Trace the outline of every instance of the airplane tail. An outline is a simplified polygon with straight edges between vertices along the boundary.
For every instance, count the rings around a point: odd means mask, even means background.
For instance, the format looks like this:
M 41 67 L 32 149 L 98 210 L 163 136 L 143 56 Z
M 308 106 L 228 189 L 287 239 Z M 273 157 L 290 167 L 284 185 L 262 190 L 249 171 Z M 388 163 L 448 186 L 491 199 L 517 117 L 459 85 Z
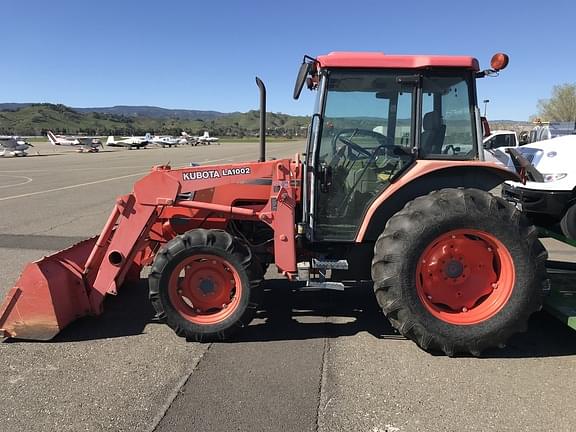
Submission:
M 54 145 L 59 145 L 59 143 L 57 139 L 53 133 L 52 131 L 48 131 L 47 134 L 47 136 L 50 142 Z
M 152 139 L 152 137 L 150 133 L 146 133 L 145 138 L 144 136 L 145 140 L 146 141 L 151 141 Z
M 183 138 L 187 138 L 189 137 L 188 133 L 187 133 L 184 131 L 182 131 L 181 134 L 181 136 L 185 137 Z
M 110 145 L 115 143 L 115 141 L 114 136 L 108 136 L 106 143 L 106 145 Z
M 202 137 L 203 138 L 210 138 L 209 133 L 208 131 L 205 131 Z

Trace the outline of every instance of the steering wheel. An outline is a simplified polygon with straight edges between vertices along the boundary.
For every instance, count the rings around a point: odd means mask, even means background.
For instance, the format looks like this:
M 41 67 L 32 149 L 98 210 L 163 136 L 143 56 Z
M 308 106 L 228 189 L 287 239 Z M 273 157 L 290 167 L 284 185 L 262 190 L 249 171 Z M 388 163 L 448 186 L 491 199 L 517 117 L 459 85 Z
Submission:
M 387 147 L 387 137 L 382 134 L 375 132 L 371 130 L 355 128 L 347 128 L 339 131 L 334 137 L 332 141 L 332 146 L 334 153 L 331 164 L 336 165 L 343 156 L 346 149 L 349 150 L 350 155 L 352 151 L 361 156 L 367 159 L 373 159 L 379 149 Z M 353 136 L 366 136 L 374 138 L 379 145 L 371 151 L 364 148 L 353 141 Z M 339 142 L 345 144 L 336 151 L 336 143 Z
M 353 128 L 341 129 L 333 138 L 332 145 L 335 150 L 336 142 L 340 142 L 345 145 L 341 147 L 335 152 L 333 160 L 337 163 L 342 157 L 345 150 L 348 149 L 357 153 L 372 161 L 376 160 L 378 153 L 384 150 L 384 155 L 390 156 L 390 154 L 397 156 L 399 155 L 410 156 L 403 147 L 389 143 L 389 138 L 382 134 L 367 129 Z M 357 144 L 351 139 L 355 136 L 366 136 L 374 138 L 378 144 L 373 150 L 368 150 Z M 350 133 L 351 137 L 342 136 Z

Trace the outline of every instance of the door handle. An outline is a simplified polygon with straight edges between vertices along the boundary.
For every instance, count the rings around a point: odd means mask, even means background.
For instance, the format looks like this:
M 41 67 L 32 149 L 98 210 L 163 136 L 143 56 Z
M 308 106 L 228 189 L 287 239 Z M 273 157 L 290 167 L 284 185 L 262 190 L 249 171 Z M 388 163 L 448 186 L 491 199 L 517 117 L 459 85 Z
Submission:
M 320 191 L 324 193 L 327 193 L 332 185 L 332 167 L 324 163 L 320 167 L 319 179 Z

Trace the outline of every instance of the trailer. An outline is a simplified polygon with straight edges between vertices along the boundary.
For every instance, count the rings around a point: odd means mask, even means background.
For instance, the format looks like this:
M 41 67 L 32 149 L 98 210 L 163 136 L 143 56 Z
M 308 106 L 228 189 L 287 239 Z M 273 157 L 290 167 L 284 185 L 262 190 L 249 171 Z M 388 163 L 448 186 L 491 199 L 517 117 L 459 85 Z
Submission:
M 547 260 L 546 265 L 547 271 L 550 278 L 550 293 L 545 297 L 544 310 L 546 311 L 576 331 L 576 262 L 570 262 L 551 260 Z M 568 238 L 551 229 L 539 227 L 539 234 L 540 238 L 547 238 L 556 240 L 575 248 L 574 251 L 576 258 L 576 241 Z

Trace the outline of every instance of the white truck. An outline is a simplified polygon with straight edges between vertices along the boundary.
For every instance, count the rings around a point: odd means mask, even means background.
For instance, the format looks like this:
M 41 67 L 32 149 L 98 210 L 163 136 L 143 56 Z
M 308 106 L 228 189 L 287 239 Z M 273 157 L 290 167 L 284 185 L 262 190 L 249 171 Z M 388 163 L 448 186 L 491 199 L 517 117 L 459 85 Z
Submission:
M 538 122 L 536 126 L 530 131 L 528 139 L 530 143 L 546 140 L 562 136 L 571 135 L 576 135 L 576 122 Z
M 536 176 L 524 183 L 507 181 L 502 187 L 502 196 L 526 214 L 538 225 L 546 227 L 551 227 L 559 223 L 562 233 L 570 239 L 576 240 L 576 164 L 576 135 L 567 135 L 530 144 L 517 148 L 518 153 L 535 168 Z
M 484 149 L 494 149 L 502 147 L 517 147 L 525 143 L 520 141 L 518 134 L 516 132 L 508 130 L 496 130 L 491 132 L 489 136 L 485 137 L 483 140 Z

